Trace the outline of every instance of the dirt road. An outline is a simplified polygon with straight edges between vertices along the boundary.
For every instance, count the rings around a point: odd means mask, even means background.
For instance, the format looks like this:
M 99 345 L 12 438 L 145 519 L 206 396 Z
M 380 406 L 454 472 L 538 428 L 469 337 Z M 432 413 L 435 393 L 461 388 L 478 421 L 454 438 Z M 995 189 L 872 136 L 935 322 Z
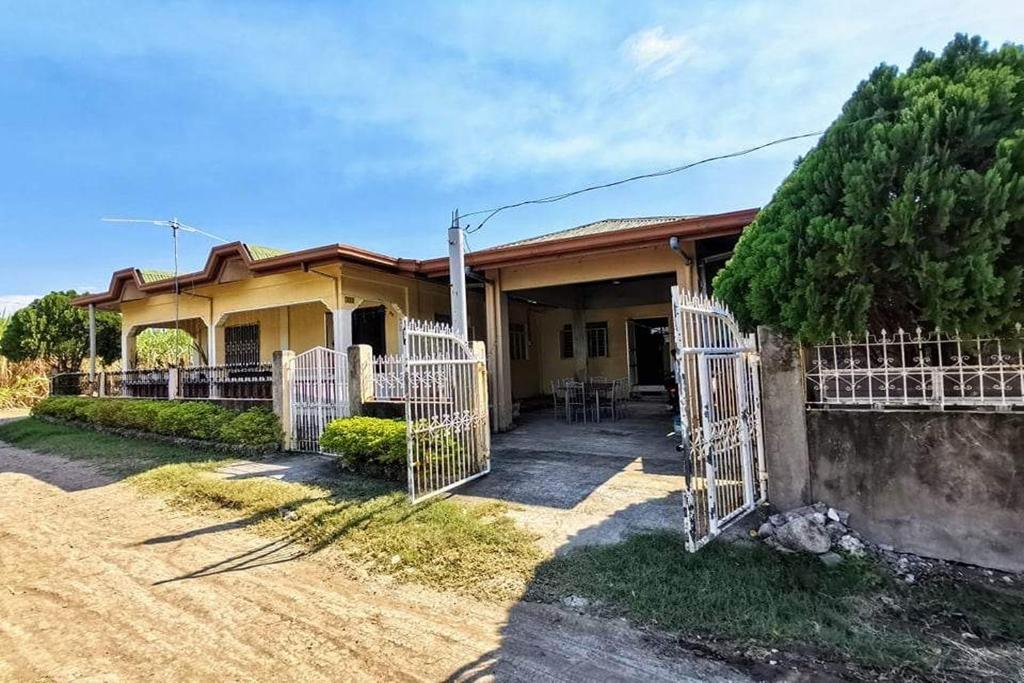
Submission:
M 747 680 L 744 676 L 718 662 L 702 659 L 645 637 L 622 622 L 580 616 L 552 606 L 527 603 L 502 606 L 367 578 L 357 581 L 331 569 L 324 560 L 302 557 L 299 549 L 253 535 L 231 524 L 184 514 L 109 479 L 90 466 L 0 446 L 0 679 L 23 680 L 118 679 L 197 680 L 528 680 L 532 683 L 560 680 Z

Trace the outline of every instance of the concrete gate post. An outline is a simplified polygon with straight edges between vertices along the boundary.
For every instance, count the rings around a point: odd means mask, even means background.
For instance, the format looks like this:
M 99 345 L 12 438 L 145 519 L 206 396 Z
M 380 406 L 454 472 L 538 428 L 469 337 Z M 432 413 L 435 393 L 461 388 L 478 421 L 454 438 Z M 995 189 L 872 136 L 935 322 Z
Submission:
M 348 378 L 349 414 L 353 416 L 364 414 L 364 404 L 371 402 L 374 397 L 373 374 L 373 350 L 371 346 L 362 344 L 349 346 L 347 350 L 348 364 Z
M 293 436 L 291 432 L 291 411 L 290 376 L 292 364 L 295 354 L 289 350 L 273 351 L 272 360 L 272 384 L 273 412 L 279 418 L 284 435 L 283 448 L 290 451 L 293 444 Z
M 762 402 L 763 436 L 768 477 L 769 500 L 775 507 L 785 510 L 812 502 L 811 478 L 806 419 L 804 374 L 799 346 L 779 333 L 762 326 L 757 331 L 761 357 L 762 375 Z

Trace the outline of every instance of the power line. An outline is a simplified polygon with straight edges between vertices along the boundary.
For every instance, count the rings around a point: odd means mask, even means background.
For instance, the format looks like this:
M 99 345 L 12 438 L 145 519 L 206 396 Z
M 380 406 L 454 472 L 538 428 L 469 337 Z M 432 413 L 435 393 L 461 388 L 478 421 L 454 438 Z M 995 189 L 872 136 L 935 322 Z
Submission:
M 488 214 L 476 227 L 465 229 L 466 234 L 471 234 L 480 230 L 493 217 L 503 211 L 528 205 L 545 204 L 557 202 L 584 193 L 613 187 L 637 181 L 665 176 L 681 172 L 710 162 L 743 156 L 776 145 L 824 134 L 828 129 L 815 131 L 778 138 L 758 145 L 737 151 L 709 157 L 676 167 L 643 174 L 545 197 L 517 202 L 490 209 L 479 210 L 464 214 L 460 217 L 465 218 L 477 215 Z M 842 127 L 880 118 L 884 113 L 879 113 L 872 116 L 843 124 Z

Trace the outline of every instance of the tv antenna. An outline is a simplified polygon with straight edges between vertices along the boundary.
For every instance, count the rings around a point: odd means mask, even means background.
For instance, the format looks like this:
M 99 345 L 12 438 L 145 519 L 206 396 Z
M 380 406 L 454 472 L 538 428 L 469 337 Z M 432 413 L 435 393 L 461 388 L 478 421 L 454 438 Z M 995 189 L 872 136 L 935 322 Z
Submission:
M 146 219 L 111 217 L 105 217 L 100 219 L 105 222 L 149 224 L 154 226 L 170 228 L 172 237 L 174 270 L 173 275 L 175 301 L 174 340 L 174 349 L 176 358 L 180 359 L 180 349 L 179 345 L 180 335 L 180 294 L 179 271 L 178 233 L 182 231 L 201 235 L 225 244 L 228 240 L 196 227 L 187 225 L 180 222 L 175 217 L 168 220 L 162 219 Z M 208 359 L 209 363 L 214 363 L 216 359 Z M 213 330 L 208 330 L 208 334 L 212 334 Z

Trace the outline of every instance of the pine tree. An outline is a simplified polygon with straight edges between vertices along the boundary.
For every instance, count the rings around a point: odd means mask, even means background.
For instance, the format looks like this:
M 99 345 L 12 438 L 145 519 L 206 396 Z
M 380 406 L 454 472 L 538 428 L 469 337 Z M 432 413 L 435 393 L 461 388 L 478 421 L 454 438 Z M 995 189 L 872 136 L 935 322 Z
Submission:
M 739 241 L 735 254 L 714 282 L 715 293 L 729 303 L 744 325 L 767 324 L 812 343 L 833 333 L 921 324 L 969 333 L 1003 334 L 1024 319 L 1024 49 L 1011 43 L 991 52 L 980 38 L 958 35 L 939 56 L 920 50 L 907 72 L 882 64 L 861 83 L 816 147 L 801 159 Z

